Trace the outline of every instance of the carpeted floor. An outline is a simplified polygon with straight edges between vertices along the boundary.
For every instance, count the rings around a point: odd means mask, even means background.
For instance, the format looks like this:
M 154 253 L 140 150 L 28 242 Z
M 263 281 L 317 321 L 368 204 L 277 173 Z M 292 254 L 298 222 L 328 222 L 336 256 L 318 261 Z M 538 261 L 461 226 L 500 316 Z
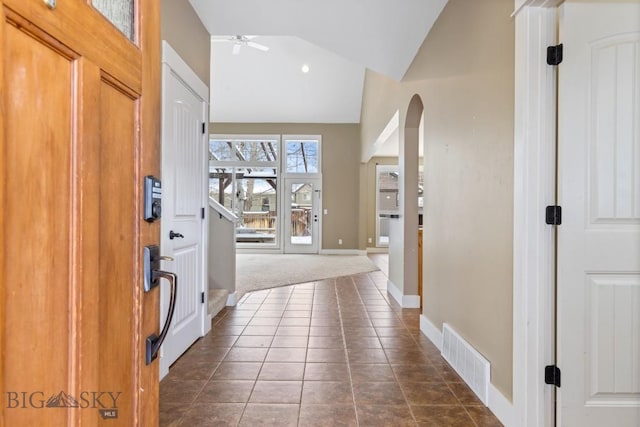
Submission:
M 296 284 L 378 270 L 377 266 L 366 256 L 350 255 L 331 255 L 247 254 L 238 254 L 236 258 L 236 283 L 237 299 L 247 292 L 291 284 Z

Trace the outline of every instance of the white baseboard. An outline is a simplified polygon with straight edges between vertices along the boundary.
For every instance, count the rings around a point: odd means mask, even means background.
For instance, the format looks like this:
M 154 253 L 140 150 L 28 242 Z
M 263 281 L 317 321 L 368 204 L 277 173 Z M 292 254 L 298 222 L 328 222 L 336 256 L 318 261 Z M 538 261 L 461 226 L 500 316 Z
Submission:
M 420 308 L 420 295 L 403 295 L 403 294 L 394 283 L 389 280 L 387 282 L 387 291 L 402 308 Z
M 394 299 L 398 304 L 402 305 L 402 293 L 394 283 L 390 280 L 388 280 L 387 283 L 387 291 Z
M 489 383 L 489 398 L 488 407 L 492 412 L 505 427 L 516 427 L 514 420 L 514 407 L 511 401 L 508 400 L 493 384 Z
M 442 346 L 443 336 L 441 330 L 436 327 L 423 313 L 420 317 L 420 329 L 423 334 L 438 348 L 438 350 L 442 351 Z
M 226 306 L 235 306 L 237 303 L 237 292 L 232 292 L 234 293 L 229 293 L 228 298 L 227 296 Z
M 207 314 L 205 317 L 204 321 L 204 325 L 202 327 L 202 331 L 201 336 L 205 336 L 210 331 L 212 327 L 211 325 L 213 317 L 211 315 Z
M 323 249 L 319 251 L 319 254 L 324 255 L 360 255 L 365 256 L 368 252 L 364 250 L 350 249 Z
M 369 253 L 388 253 L 388 247 L 367 247 L 366 252 Z
M 488 398 L 488 407 L 492 412 L 500 421 L 505 427 L 517 427 L 513 422 L 514 418 L 514 410 L 513 405 L 493 384 L 489 383 Z M 426 316 L 422 315 L 420 317 L 420 330 L 441 352 L 442 350 L 443 334 Z
M 420 296 L 418 295 L 403 295 L 402 303 L 402 307 L 405 308 L 420 308 Z

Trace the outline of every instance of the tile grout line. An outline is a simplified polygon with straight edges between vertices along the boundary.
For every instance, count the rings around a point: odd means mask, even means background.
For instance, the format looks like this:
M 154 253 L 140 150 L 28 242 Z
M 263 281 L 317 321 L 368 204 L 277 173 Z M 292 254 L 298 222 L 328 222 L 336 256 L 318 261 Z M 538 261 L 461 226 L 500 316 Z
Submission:
M 409 409 L 409 413 L 410 413 L 416 426 L 418 425 L 418 423 L 414 413 L 405 393 L 399 381 L 395 372 L 391 367 L 391 363 L 387 355 L 384 347 L 381 341 L 381 346 L 387 360 L 389 368 L 392 374 L 405 402 Z M 367 279 L 372 282 L 375 289 L 381 294 L 380 290 L 377 287 L 374 282 L 367 272 Z M 380 340 L 381 336 L 378 336 L 378 331 L 374 328 L 378 340 Z M 371 321 L 368 310 L 365 310 L 368 318 Z M 362 302 L 362 298 L 360 294 L 358 290 L 358 294 Z M 373 327 L 373 322 L 371 322 L 371 323 Z M 404 321 L 403 324 L 404 326 Z
M 340 300 L 337 283 L 337 279 L 334 279 L 334 291 L 336 295 L 336 302 L 338 309 L 338 313 L 340 320 L 340 327 L 343 344 L 350 387 L 351 389 L 351 394 L 355 416 L 356 422 L 356 426 L 360 426 L 360 422 L 358 414 L 357 406 L 355 398 L 354 385 L 351 370 L 351 364 L 349 360 L 348 350 L 346 340 L 346 336 L 344 330 L 344 325 Z

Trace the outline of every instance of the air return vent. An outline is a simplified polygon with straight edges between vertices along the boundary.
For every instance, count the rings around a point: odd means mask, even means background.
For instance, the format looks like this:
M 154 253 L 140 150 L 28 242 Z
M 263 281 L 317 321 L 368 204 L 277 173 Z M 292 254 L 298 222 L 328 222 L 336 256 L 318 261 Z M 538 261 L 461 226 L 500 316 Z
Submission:
M 443 324 L 443 338 L 442 355 L 476 394 L 485 405 L 488 405 L 488 390 L 490 379 L 490 363 L 466 341 L 447 324 Z

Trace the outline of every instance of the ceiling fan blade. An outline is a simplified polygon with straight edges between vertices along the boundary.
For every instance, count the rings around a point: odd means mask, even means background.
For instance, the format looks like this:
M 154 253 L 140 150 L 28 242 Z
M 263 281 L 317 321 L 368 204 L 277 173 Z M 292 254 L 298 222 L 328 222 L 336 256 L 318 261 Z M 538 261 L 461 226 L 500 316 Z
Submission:
M 266 46 L 255 42 L 249 41 L 248 40 L 247 45 L 251 47 L 265 52 L 269 50 L 269 47 Z
M 234 44 L 232 52 L 233 55 L 238 55 L 240 53 L 241 45 L 242 44 L 237 43 L 235 44 Z

